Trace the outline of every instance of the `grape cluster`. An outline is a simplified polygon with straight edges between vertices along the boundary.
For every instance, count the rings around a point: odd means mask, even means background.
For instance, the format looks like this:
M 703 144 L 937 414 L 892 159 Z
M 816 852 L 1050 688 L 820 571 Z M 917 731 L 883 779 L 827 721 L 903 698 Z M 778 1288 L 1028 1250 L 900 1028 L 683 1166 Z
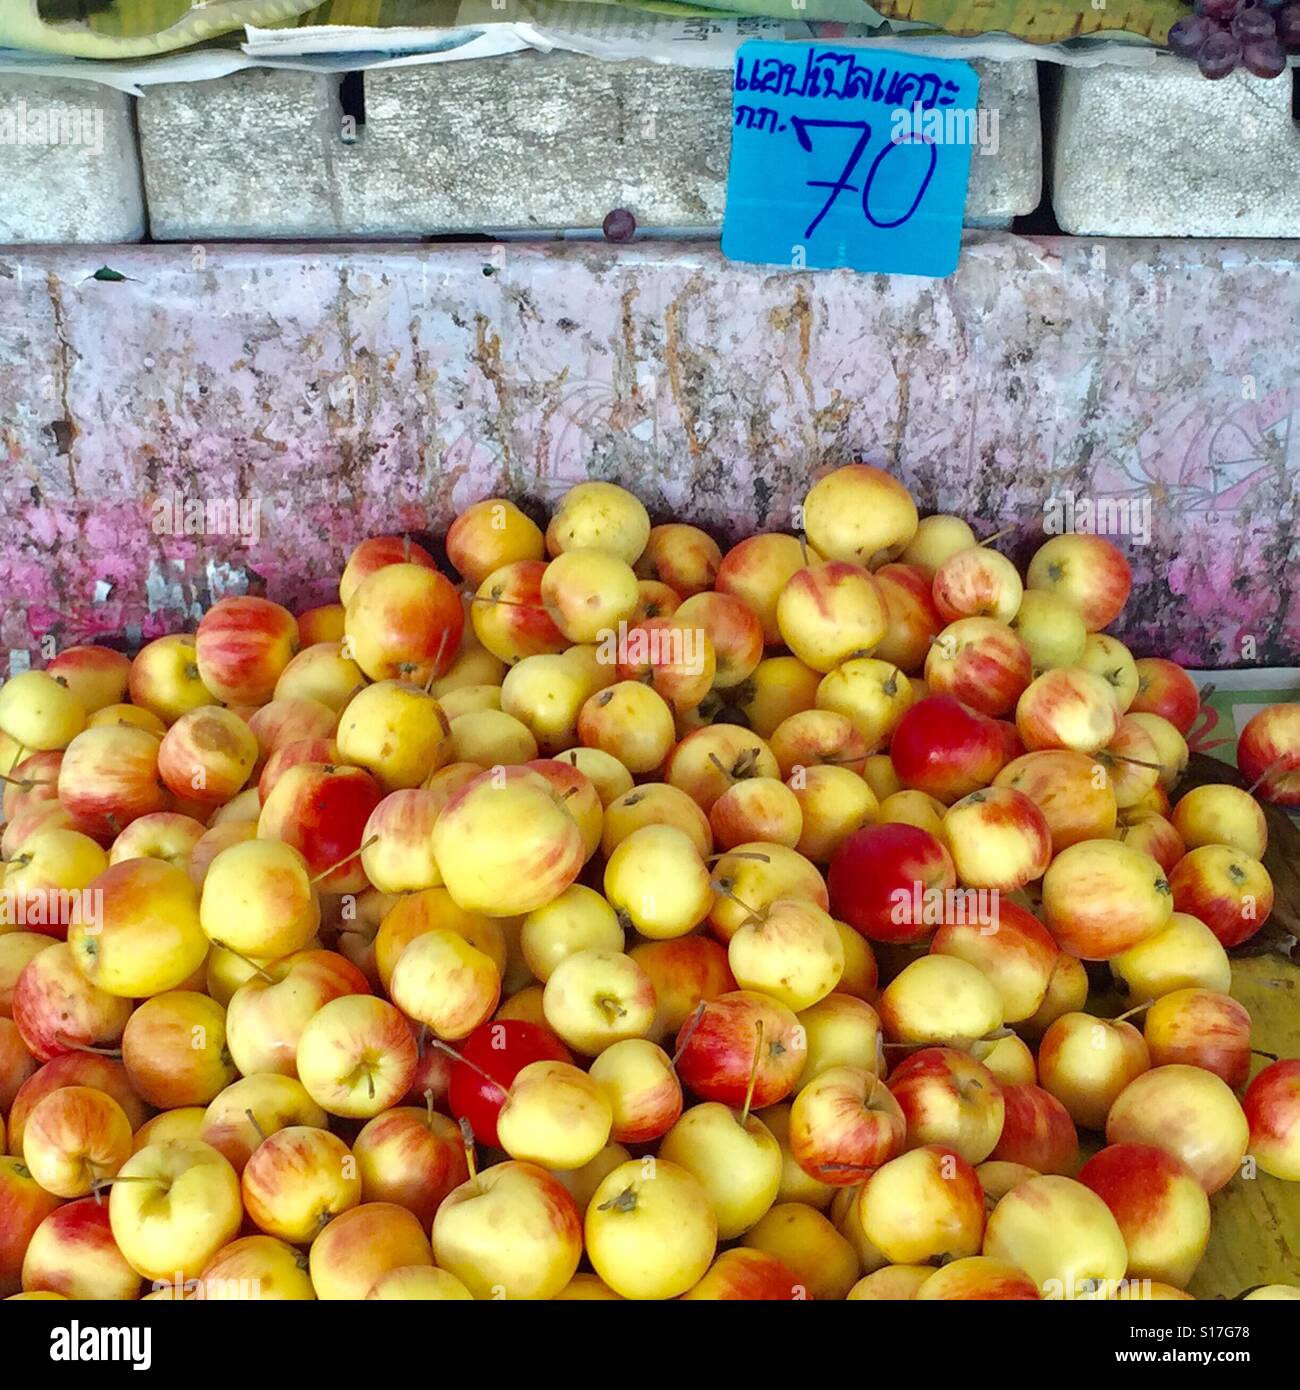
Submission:
M 1169 30 L 1168 45 L 1172 53 L 1195 61 L 1204 76 L 1211 79 L 1225 78 L 1239 66 L 1259 77 L 1276 78 L 1286 69 L 1288 52 L 1300 52 L 1300 0 L 1195 0 L 1192 14 L 1176 22 Z

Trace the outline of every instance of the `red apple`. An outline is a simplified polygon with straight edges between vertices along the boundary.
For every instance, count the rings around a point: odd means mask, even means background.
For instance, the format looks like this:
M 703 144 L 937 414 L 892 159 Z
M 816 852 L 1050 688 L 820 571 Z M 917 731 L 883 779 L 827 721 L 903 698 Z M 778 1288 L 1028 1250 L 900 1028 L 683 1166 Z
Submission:
M 108 842 L 135 818 L 168 809 L 171 797 L 159 776 L 160 740 L 141 728 L 120 725 L 90 728 L 77 735 L 68 746 L 59 769 L 59 800 L 85 831 Z
M 454 660 L 460 644 L 465 618 L 461 597 L 447 578 L 438 571 L 411 562 L 385 565 L 363 581 L 347 603 L 345 622 L 345 649 L 372 681 L 404 680 L 421 687 L 432 678 L 443 676 Z
M 44 1064 L 18 1088 L 8 1113 L 9 1147 L 21 1154 L 27 1118 L 38 1103 L 53 1091 L 70 1086 L 87 1087 L 103 1091 L 117 1102 L 127 1116 L 133 1130 L 138 1130 L 148 1119 L 148 1109 L 132 1088 L 123 1064 L 111 1058 L 88 1052 L 67 1052 Z
M 914 564 L 890 563 L 873 572 L 886 604 L 889 627 L 873 652 L 873 657 L 897 666 L 909 676 L 918 674 L 924 666 L 933 641 L 944 626 L 944 621 L 934 604 L 931 579 L 927 571 Z
M 941 843 L 928 832 L 907 824 L 898 823 L 864 828 L 847 837 L 836 850 L 829 867 L 828 880 L 832 913 L 870 940 L 901 943 L 923 940 L 944 917 L 942 908 L 927 912 L 926 907 L 942 900 L 957 881 L 952 858 Z
M 703 1100 L 738 1107 L 744 1103 L 752 1073 L 755 1079 L 751 1105 L 755 1110 L 777 1103 L 790 1093 L 798 1081 L 807 1057 L 807 1044 L 803 1028 L 793 1011 L 762 994 L 742 990 L 724 994 L 704 1003 L 700 1011 L 688 1019 L 677 1037 L 677 1070 L 682 1083 Z M 753 1060 L 761 1038 L 756 1069 Z
M 1016 727 L 1027 749 L 1070 749 L 1087 754 L 1096 753 L 1113 743 L 1120 726 L 1121 713 L 1108 684 L 1104 678 L 1080 667 L 1059 667 L 1045 672 L 1034 680 L 1020 697 L 1016 709 Z
M 411 564 L 433 570 L 437 568 L 434 559 L 424 547 L 405 536 L 377 536 L 364 539 L 353 549 L 341 576 L 339 586 L 339 601 L 345 607 L 362 582 L 378 570 L 392 564 Z
M 947 1047 L 930 1047 L 911 1054 L 890 1073 L 889 1087 L 901 1109 L 907 1124 L 906 1148 L 936 1143 L 953 1149 L 972 1165 L 984 1162 L 997 1144 L 1005 1121 L 1002 1088 L 990 1072 L 969 1054 Z
M 73 1300 L 125 1301 L 140 1297 L 141 1276 L 127 1263 L 111 1233 L 108 1204 L 101 1196 L 88 1196 L 67 1203 L 48 1215 L 33 1234 L 23 1262 L 22 1281 L 25 1292 L 49 1291 Z
M 30 1054 L 44 1062 L 82 1046 L 112 1047 L 120 1038 L 132 1009 L 132 1000 L 111 995 L 88 981 L 76 966 L 72 948 L 63 941 L 29 960 L 18 979 L 12 999 L 13 1019 Z
M 257 785 L 259 800 L 263 805 L 277 783 L 288 769 L 300 763 L 311 762 L 335 765 L 345 762 L 335 738 L 311 738 L 297 741 L 284 745 L 272 752 L 262 769 Z
M 1153 1065 L 1183 1064 L 1203 1067 L 1219 1076 L 1234 1090 L 1244 1086 L 1249 1076 L 1251 1061 L 1251 1016 L 1244 1006 L 1228 995 L 1201 988 L 1185 988 L 1162 996 L 1151 1004 L 1144 1018 L 1144 1035 Z
M 326 874 L 317 885 L 323 893 L 358 893 L 369 885 L 360 856 L 346 858 L 359 850 L 367 821 L 382 798 L 382 791 L 370 774 L 359 768 L 302 762 L 288 769 L 276 784 L 262 808 L 258 823 L 258 838 L 279 840 L 292 846 L 304 856 L 311 876 Z
M 298 625 L 292 614 L 278 604 L 254 595 L 222 598 L 206 612 L 195 634 L 196 659 L 200 678 L 217 699 L 229 705 L 262 705 L 271 700 L 280 674 L 299 647 Z
M 1211 928 L 1225 948 L 1232 948 L 1253 937 L 1271 914 L 1274 901 L 1274 889 L 1270 875 L 1260 861 L 1230 846 L 1207 845 L 1191 850 L 1174 866 L 1168 881 L 1176 910 L 1195 916 Z
M 369 1120 L 352 1145 L 361 1182 L 363 1202 L 389 1202 L 409 1209 L 426 1229 L 430 1227 L 442 1200 L 469 1177 L 464 1140 L 455 1121 L 427 1106 L 393 1108 Z
M 1138 692 L 1129 706 L 1129 712 L 1155 714 L 1167 719 L 1185 737 L 1197 718 L 1201 703 L 1199 690 L 1181 666 L 1161 658 L 1140 658 L 1135 663 L 1139 678 Z
M 952 623 L 935 637 L 925 661 L 925 678 L 934 694 L 952 696 L 978 712 L 994 717 L 1003 716 L 1013 711 L 1020 696 L 1034 678 L 1029 650 L 1007 623 L 984 617 L 968 617 Z
M 1036 552 L 1027 570 L 1027 588 L 1052 592 L 1069 601 L 1080 613 L 1088 630 L 1093 633 L 1109 626 L 1121 612 L 1131 590 L 1132 578 L 1128 561 L 1111 542 L 1099 536 L 1082 534 L 1065 534 L 1053 537 Z
M 1004 624 L 1014 618 L 1020 606 L 1023 589 L 1021 578 L 1013 563 L 1005 556 L 986 546 L 974 545 L 955 552 L 940 564 L 933 578 L 933 595 L 936 608 L 948 623 L 977 616 L 995 619 Z
M 923 791 L 948 805 L 975 790 L 989 785 L 1008 759 L 1009 751 L 1004 734 L 996 721 L 964 705 L 952 696 L 939 694 L 919 700 L 902 717 L 893 734 L 889 753 L 903 786 Z
M 1037 1085 L 1025 1084 L 1003 1087 L 1005 1115 L 1001 1136 L 991 1155 L 994 1160 L 1023 1164 L 1039 1173 L 1071 1176 L 1078 1167 L 1079 1157 L 1078 1138 L 1074 1123 L 1064 1105 L 1052 1095 Z
M 1252 717 L 1243 730 L 1237 746 L 1237 765 L 1243 775 L 1262 798 L 1287 807 L 1300 806 L 1300 702 L 1268 706 Z
M 564 652 L 570 644 L 558 628 L 543 602 L 541 584 L 547 569 L 545 561 L 514 561 L 492 572 L 480 585 L 471 606 L 470 616 L 474 632 L 482 646 L 499 659 L 513 665 L 529 655 Z
M 0 1156 L 0 1297 L 9 1297 L 19 1291 L 24 1258 L 35 1233 L 45 1219 L 61 1206 L 60 1199 L 40 1187 L 21 1158 Z
M 1262 1070 L 1248 1087 L 1242 1104 L 1249 1126 L 1249 1152 L 1264 1171 L 1275 1177 L 1290 1181 L 1300 1181 L 1300 1060 L 1289 1059 L 1276 1062 Z
M 158 771 L 163 781 L 176 796 L 212 806 L 226 803 L 243 788 L 258 758 L 258 741 L 250 727 L 231 710 L 214 705 L 201 707 L 185 714 L 173 724 L 161 742 L 158 752 Z
M 789 1118 L 789 1145 L 796 1162 L 808 1176 L 833 1186 L 853 1186 L 865 1180 L 869 1173 L 902 1151 L 909 1125 L 897 1098 L 874 1073 L 861 1066 L 834 1066 L 813 1077 L 795 1096 Z

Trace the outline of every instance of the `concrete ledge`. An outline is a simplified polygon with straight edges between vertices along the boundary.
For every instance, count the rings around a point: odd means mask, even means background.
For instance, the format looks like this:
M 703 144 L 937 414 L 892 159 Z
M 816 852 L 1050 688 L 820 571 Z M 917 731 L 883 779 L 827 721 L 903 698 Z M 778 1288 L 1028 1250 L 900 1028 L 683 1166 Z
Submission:
M 1291 114 L 1292 74 L 1269 81 L 1240 71 L 1218 82 L 1207 81 L 1192 64 L 1170 59 L 1142 68 L 1110 66 L 1064 69 L 1053 143 L 1053 202 L 1060 227 L 1071 234 L 1097 236 L 1300 237 L 1300 132 Z
M 139 157 L 130 97 L 97 83 L 4 73 L 0 81 L 0 244 L 135 242 L 144 235 L 145 219 Z
M 635 62 L 612 63 L 565 53 L 526 53 L 500 58 L 365 73 L 366 119 L 351 139 L 334 76 L 275 71 L 244 72 L 212 83 L 153 86 L 140 104 L 139 121 L 153 235 L 162 240 L 363 236 L 409 237 L 490 230 L 596 228 L 613 207 L 630 207 L 643 227 L 714 230 L 721 224 L 730 142 L 730 73 Z M 1042 160 L 1036 65 L 981 63 L 982 103 L 999 113 L 999 151 L 974 159 L 968 210 L 971 226 L 1004 227 L 1040 200 Z

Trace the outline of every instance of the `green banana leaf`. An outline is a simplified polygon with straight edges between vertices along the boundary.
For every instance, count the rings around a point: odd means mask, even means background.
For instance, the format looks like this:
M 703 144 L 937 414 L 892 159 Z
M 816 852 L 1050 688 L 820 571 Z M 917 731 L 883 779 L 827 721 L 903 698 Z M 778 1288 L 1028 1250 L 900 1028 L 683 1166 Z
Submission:
M 954 35 L 969 36 L 1002 31 L 1031 42 L 1058 42 L 1106 32 L 1120 31 L 1145 37 L 1163 46 L 1170 26 L 1190 12 L 1182 0 L 1105 0 L 1099 7 L 1090 0 L 873 0 L 874 7 L 888 18 L 927 23 Z

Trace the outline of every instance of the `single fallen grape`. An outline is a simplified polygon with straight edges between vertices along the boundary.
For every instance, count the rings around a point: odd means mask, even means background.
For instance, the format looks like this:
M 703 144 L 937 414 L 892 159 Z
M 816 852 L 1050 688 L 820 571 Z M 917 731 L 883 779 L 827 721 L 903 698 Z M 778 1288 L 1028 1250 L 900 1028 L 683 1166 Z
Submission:
M 619 243 L 631 240 L 636 230 L 636 221 L 634 215 L 627 209 L 620 208 L 612 211 L 605 217 L 602 226 L 603 235 L 609 242 Z
M 1245 45 L 1254 41 L 1274 38 L 1276 34 L 1276 21 L 1273 15 L 1257 5 L 1241 7 L 1231 22 L 1231 33 Z
M 1275 38 L 1265 38 L 1244 43 L 1242 51 L 1242 64 L 1250 73 L 1262 78 L 1275 78 L 1283 72 L 1287 65 L 1286 53 L 1280 42 Z
M 1197 64 L 1202 74 L 1209 79 L 1216 80 L 1227 77 L 1238 65 L 1242 57 L 1242 43 L 1230 33 L 1223 31 L 1208 38 L 1202 46 L 1197 56 Z
M 1300 48 L 1300 3 L 1291 2 L 1285 5 L 1278 13 L 1276 20 L 1277 36 L 1282 44 L 1289 48 Z
M 1220 25 L 1206 16 L 1190 15 L 1174 23 L 1168 31 L 1167 43 L 1170 50 L 1177 56 L 1194 59 L 1207 39 L 1214 34 L 1222 32 Z

